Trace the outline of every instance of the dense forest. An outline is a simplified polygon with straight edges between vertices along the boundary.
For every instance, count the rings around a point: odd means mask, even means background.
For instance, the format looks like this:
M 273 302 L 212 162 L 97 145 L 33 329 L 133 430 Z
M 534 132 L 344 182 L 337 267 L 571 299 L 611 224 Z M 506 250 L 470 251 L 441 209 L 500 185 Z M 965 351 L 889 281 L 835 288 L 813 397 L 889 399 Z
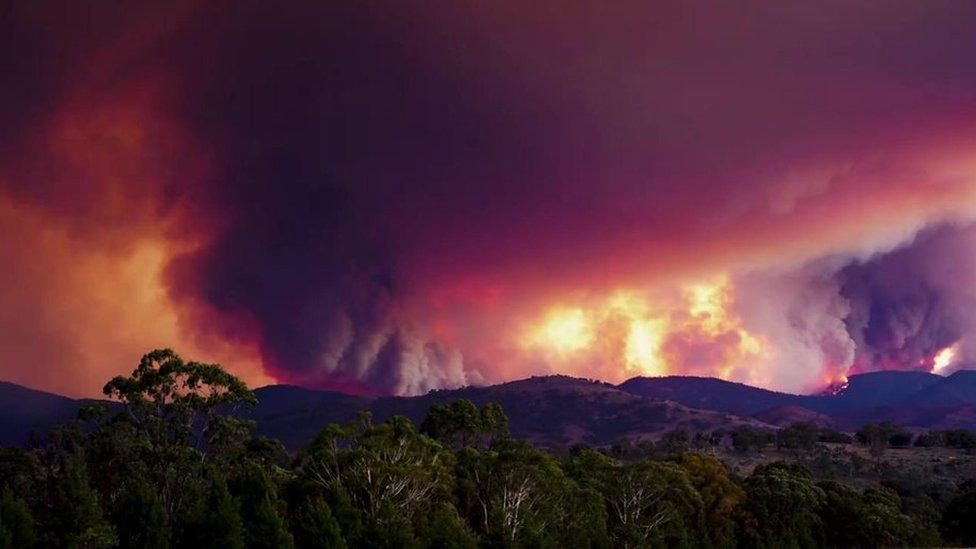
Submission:
M 971 545 L 976 543 L 976 481 L 957 469 L 954 476 L 893 470 L 881 457 L 899 446 L 918 453 L 937 446 L 967 455 L 976 445 L 976 437 L 965 431 L 934 431 L 917 437 L 891 424 L 865 426 L 855 437 L 802 422 L 773 433 L 745 428 L 726 433 L 671 433 L 658 442 L 622 442 L 606 448 L 575 447 L 552 452 L 509 436 L 505 410 L 493 403 L 478 407 L 466 400 L 432 406 L 421 426 L 399 416 L 375 423 L 367 412 L 348 425 L 328 425 L 294 456 L 275 440 L 250 435 L 251 425 L 235 413 L 256 400 L 243 382 L 216 365 L 185 361 L 168 349 L 145 355 L 131 377 L 116 377 L 105 386 L 105 394 L 122 406 L 90 405 L 80 411 L 77 420 L 36 441 L 29 449 L 10 447 L 0 451 L 0 547 L 733 547 L 849 547 Z M 765 449 L 788 458 L 765 462 L 757 458 Z M 727 454 L 749 465 L 748 472 L 720 458 Z

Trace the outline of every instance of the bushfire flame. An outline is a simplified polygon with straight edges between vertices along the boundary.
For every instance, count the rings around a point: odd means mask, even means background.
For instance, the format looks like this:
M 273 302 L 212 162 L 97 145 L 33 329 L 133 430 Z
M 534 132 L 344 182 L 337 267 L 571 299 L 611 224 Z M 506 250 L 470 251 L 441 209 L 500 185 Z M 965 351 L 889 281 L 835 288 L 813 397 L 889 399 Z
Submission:
M 956 345 L 951 345 L 953 346 L 946 347 L 940 350 L 933 358 L 933 367 L 932 369 L 933 373 L 940 373 L 950 366 L 955 358 L 956 350 Z
M 536 333 L 532 336 L 532 344 L 548 347 L 561 354 L 572 353 L 590 345 L 593 338 L 591 323 L 589 319 L 582 309 L 576 308 L 558 308 L 549 312 L 546 318 Z
M 529 328 L 521 343 L 522 348 L 540 353 L 555 370 L 566 372 L 593 373 L 594 363 L 609 360 L 614 363 L 599 369 L 602 376 L 619 378 L 637 375 L 664 375 L 682 373 L 750 379 L 748 364 L 767 354 L 768 345 L 762 338 L 746 330 L 738 316 L 732 311 L 733 289 L 727 275 L 707 281 L 682 287 L 677 298 L 655 300 L 632 290 L 619 290 L 593 304 L 554 305 Z

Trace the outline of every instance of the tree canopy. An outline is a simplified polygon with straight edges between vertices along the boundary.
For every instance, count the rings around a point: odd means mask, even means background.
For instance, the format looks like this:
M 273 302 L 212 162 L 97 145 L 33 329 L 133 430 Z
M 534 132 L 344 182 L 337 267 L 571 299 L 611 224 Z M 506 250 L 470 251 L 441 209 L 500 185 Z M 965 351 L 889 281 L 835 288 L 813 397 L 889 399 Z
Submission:
M 972 517 L 976 511 L 976 484 L 954 487 L 944 493 L 894 486 L 848 484 L 815 476 L 797 457 L 817 450 L 824 440 L 848 442 L 836 432 L 801 422 L 776 432 L 747 427 L 692 435 L 679 428 L 652 442 L 621 443 L 610 448 L 575 447 L 554 452 L 509 436 L 506 412 L 497 404 L 459 400 L 431 405 L 419 428 L 407 417 L 391 416 L 377 422 L 367 411 L 345 425 L 325 424 L 317 436 L 292 457 L 277 440 L 254 436 L 237 412 L 257 401 L 245 384 L 218 365 L 186 361 L 165 348 L 146 354 L 130 376 L 111 379 L 104 392 L 121 406 L 90 406 L 80 411 L 78 420 L 56 429 L 48 441 L 30 449 L 0 448 L 0 547 L 246 547 L 305 548 L 399 547 L 422 548 L 535 547 L 855 547 L 976 544 Z M 748 462 L 772 448 L 796 458 L 792 462 L 760 462 L 749 472 L 736 471 L 709 453 L 729 439 L 734 453 Z M 888 447 L 902 430 L 885 424 L 865 427 L 858 435 L 865 445 Z M 969 438 L 962 432 L 938 430 L 915 444 L 966 447 Z

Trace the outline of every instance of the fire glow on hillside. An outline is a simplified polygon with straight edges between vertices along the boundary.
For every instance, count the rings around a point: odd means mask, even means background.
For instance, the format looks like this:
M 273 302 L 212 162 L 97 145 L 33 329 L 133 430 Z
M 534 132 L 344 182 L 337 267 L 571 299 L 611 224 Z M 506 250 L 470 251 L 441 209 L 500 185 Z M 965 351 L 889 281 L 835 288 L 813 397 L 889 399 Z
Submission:
M 951 366 L 955 358 L 956 350 L 956 345 L 952 345 L 944 348 L 937 352 L 932 359 L 932 373 L 942 374 Z

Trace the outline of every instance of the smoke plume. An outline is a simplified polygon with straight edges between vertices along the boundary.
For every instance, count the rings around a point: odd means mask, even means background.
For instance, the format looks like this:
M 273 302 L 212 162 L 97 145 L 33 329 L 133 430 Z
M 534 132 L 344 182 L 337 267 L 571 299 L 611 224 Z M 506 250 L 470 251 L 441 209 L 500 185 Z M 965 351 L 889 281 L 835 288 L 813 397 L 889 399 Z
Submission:
M 92 3 L 55 0 L 13 3 L 0 14 L 0 260 L 0 378 L 76 394 L 95 394 L 105 378 L 126 370 L 146 348 L 171 345 L 196 358 L 220 361 L 254 384 L 277 381 L 371 393 L 409 393 L 551 372 L 619 378 L 648 373 L 707 373 L 796 391 L 872 368 L 930 368 L 934 351 L 959 341 L 963 356 L 971 356 L 972 228 L 923 228 L 976 219 L 976 80 L 971 69 L 976 10 L 962 4 L 810 5 L 759 2 L 748 18 L 736 6 L 630 1 L 605 5 L 557 2 L 415 3 L 290 1 Z

